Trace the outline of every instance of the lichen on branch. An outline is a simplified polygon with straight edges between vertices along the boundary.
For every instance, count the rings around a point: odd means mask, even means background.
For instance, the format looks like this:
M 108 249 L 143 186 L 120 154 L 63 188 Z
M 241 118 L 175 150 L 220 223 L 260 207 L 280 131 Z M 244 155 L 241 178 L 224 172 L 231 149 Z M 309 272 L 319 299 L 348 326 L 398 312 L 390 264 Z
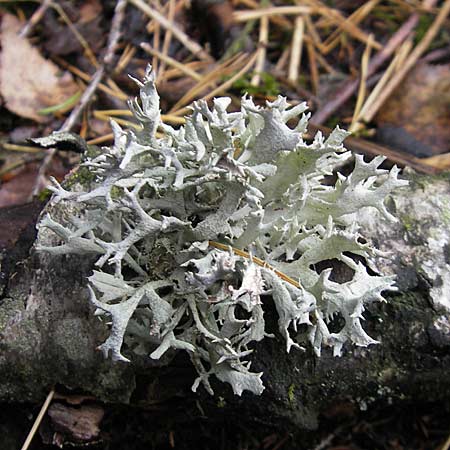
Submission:
M 239 112 L 228 112 L 230 98 L 215 98 L 211 110 L 205 101 L 195 102 L 184 126 L 176 129 L 160 122 L 159 99 L 150 66 L 140 87 L 140 97 L 129 104 L 143 131 L 123 130 L 113 121 L 114 144 L 95 157 L 88 157 L 84 163 L 95 176 L 93 184 L 68 190 L 54 181 L 52 203 L 68 202 L 76 213 L 62 223 L 47 215 L 40 223 L 40 233 L 54 232 L 57 239 L 37 248 L 52 254 L 96 254 L 95 269 L 89 279 L 90 299 L 98 314 L 112 321 L 110 336 L 99 348 L 115 360 L 128 361 L 135 352 L 157 359 L 171 349 L 187 351 L 198 373 L 192 390 L 202 385 L 212 394 L 210 375 L 230 384 L 235 394 L 240 395 L 246 390 L 259 394 L 263 392 L 262 374 L 251 371 L 251 355 L 256 343 L 273 336 L 267 333 L 264 316 L 268 302 L 273 302 L 278 318 L 278 328 L 286 343 L 286 351 L 303 351 L 300 342 L 309 342 L 319 356 L 323 346 L 332 346 L 335 355 L 339 355 L 347 341 L 362 347 L 376 342 L 363 329 L 361 323 L 366 305 L 383 299 L 381 292 L 395 289 L 393 277 L 373 275 L 362 261 L 378 252 L 362 235 L 357 222 L 357 214 L 363 207 L 377 210 L 388 220 L 395 220 L 385 207 L 386 195 L 407 182 L 398 178 L 398 169 L 384 170 L 380 168 L 383 158 L 378 157 L 367 163 L 356 154 L 353 172 L 347 176 L 339 174 L 334 184 L 329 181 L 335 169 L 352 157 L 342 144 L 348 133 L 337 127 L 326 140 L 319 132 L 310 145 L 302 139 L 309 117 L 304 103 L 291 107 L 283 96 L 261 108 L 244 96 Z M 335 260 L 348 267 L 352 275 L 348 281 L 339 283 L 331 277 L 332 269 L 316 270 L 327 260 Z M 330 324 L 337 315 L 341 324 L 339 331 L 330 331 Z M 290 128 L 287 122 L 297 118 L 297 126 Z M 164 134 L 163 138 L 155 137 L 158 127 Z

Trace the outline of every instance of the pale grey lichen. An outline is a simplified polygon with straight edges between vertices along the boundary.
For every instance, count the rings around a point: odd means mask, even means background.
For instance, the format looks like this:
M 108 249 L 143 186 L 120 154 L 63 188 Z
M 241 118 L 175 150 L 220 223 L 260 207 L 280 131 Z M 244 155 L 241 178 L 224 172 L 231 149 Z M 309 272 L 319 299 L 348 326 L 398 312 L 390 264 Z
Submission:
M 98 314 L 112 321 L 110 336 L 99 348 L 115 360 L 128 361 L 122 352 L 125 344 L 128 356 L 137 351 L 157 360 L 170 349 L 187 350 L 198 373 L 193 390 L 201 384 L 211 393 L 210 375 L 229 383 L 237 396 L 245 390 L 258 394 L 263 392 L 262 373 L 251 372 L 250 356 L 256 343 L 273 336 L 267 333 L 264 319 L 267 303 L 273 302 L 278 316 L 278 328 L 286 343 L 286 351 L 302 350 L 301 343 L 309 340 L 318 356 L 324 345 L 332 347 L 335 355 L 340 355 L 346 341 L 364 347 L 375 342 L 363 329 L 361 323 L 366 305 L 383 299 L 381 291 L 394 289 L 393 277 L 373 275 L 362 261 L 378 252 L 370 243 L 363 240 L 355 218 L 362 207 L 377 210 L 389 220 L 395 220 L 385 207 L 385 198 L 393 189 L 405 185 L 406 181 L 398 179 L 398 169 L 383 170 L 379 167 L 384 158 L 378 157 L 369 162 L 356 154 L 354 171 L 346 177 L 338 173 L 336 182 L 331 182 L 333 171 L 352 157 L 341 144 L 348 134 L 337 127 L 326 140 L 319 132 L 310 145 L 301 138 L 309 120 L 304 103 L 291 108 L 283 96 L 261 108 L 244 96 L 240 112 L 226 112 L 231 102 L 228 98 L 215 99 L 211 110 L 204 100 L 194 103 L 185 125 L 177 129 L 161 123 L 158 97 L 152 72 L 148 69 L 144 82 L 140 84 L 140 99 L 129 104 L 143 131 L 123 130 L 113 122 L 114 145 L 84 163 L 97 177 L 89 190 L 68 191 L 54 180 L 52 203 L 69 202 L 80 212 L 65 223 L 59 223 L 48 215 L 40 222 L 40 227 L 52 230 L 60 239 L 60 245 L 41 245 L 38 250 L 58 254 L 98 254 L 96 268 L 89 280 L 90 299 Z M 330 268 L 320 271 L 317 266 L 327 260 L 336 260 L 350 268 L 354 276 L 347 282 L 332 281 Z M 291 129 L 287 122 L 300 116 L 297 126 Z M 330 331 L 331 321 L 340 325 L 339 331 Z M 165 137 L 155 137 L 158 127 Z

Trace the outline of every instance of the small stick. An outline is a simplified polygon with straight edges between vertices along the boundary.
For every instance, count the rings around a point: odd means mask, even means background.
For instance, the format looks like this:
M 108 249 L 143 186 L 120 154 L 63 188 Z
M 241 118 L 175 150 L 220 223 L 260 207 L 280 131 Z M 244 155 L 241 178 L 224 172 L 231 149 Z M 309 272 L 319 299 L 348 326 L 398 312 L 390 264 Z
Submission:
M 359 28 L 350 21 L 346 21 L 346 18 L 336 9 L 331 8 L 325 5 L 321 2 L 317 0 L 305 0 L 312 5 L 314 12 L 318 13 L 324 17 L 331 24 L 335 24 L 341 27 L 341 29 L 347 33 L 354 38 L 358 40 L 367 44 L 369 40 L 369 36 L 365 33 Z M 372 46 L 379 50 L 383 47 L 381 44 L 373 40 Z M 325 47 L 321 50 L 325 53 L 326 48 Z
M 223 63 L 217 66 L 207 74 L 194 86 L 187 92 L 183 96 L 171 109 L 168 113 L 171 113 L 179 108 L 188 104 L 194 100 L 195 98 L 201 91 L 217 81 L 218 79 L 232 70 L 237 66 L 239 66 L 246 57 L 248 55 L 238 54 L 229 59 Z
M 212 91 L 206 96 L 201 98 L 206 101 L 207 101 L 217 95 L 222 93 L 231 87 L 234 82 L 238 79 L 242 77 L 243 75 L 249 71 L 255 62 L 257 54 L 256 55 L 256 51 L 250 59 L 249 59 L 248 63 L 232 76 L 232 77 Z M 170 113 L 173 115 L 179 116 L 184 115 L 191 111 L 186 107 L 182 108 Z
M 370 39 L 363 54 L 361 64 L 361 74 L 360 78 L 361 80 L 357 98 L 354 110 L 353 118 L 349 130 L 350 132 L 354 132 L 359 126 L 358 118 L 366 96 L 367 88 L 366 84 L 367 80 L 367 75 L 368 65 L 370 57 L 371 45 L 370 44 Z
M 306 46 L 307 50 L 309 66 L 310 70 L 310 75 L 312 90 L 316 96 L 318 91 L 319 85 L 319 74 L 317 66 L 316 51 L 312 42 L 306 42 Z
M 208 241 L 209 246 L 225 251 L 231 251 L 235 254 L 242 257 L 254 262 L 259 266 L 268 269 L 272 271 L 279 277 L 283 280 L 296 287 L 297 288 L 301 289 L 301 285 L 296 281 L 287 275 L 280 271 L 275 268 L 265 261 L 259 258 L 255 257 L 244 251 L 234 247 L 214 241 Z
M 161 34 L 160 36 L 161 28 L 159 22 L 155 21 L 155 23 L 153 33 L 153 45 L 155 49 L 159 51 L 160 45 L 160 40 Z M 154 55 L 153 54 L 152 63 L 152 67 L 155 72 L 155 74 L 158 74 L 158 69 L 159 65 L 158 62 L 158 58 Z M 156 7 L 159 11 L 161 6 L 159 0 L 154 1 Z
M 323 44 L 324 46 L 323 53 L 327 54 L 334 49 L 334 47 L 338 44 L 342 32 L 345 28 L 349 24 L 356 27 L 371 11 L 379 2 L 379 0 L 371 0 L 365 3 L 344 20 L 344 22 L 339 23 L 337 29 L 327 38 Z M 372 43 L 373 46 L 373 40 Z
M 260 25 L 258 45 L 257 56 L 255 68 L 255 73 L 251 80 L 251 85 L 255 86 L 259 86 L 261 79 L 261 74 L 264 70 L 269 32 L 269 21 L 267 16 L 263 16 L 260 21 Z
M 292 82 L 296 82 L 298 78 L 301 61 L 303 42 L 305 24 L 304 17 L 298 16 L 295 22 L 295 27 L 291 47 L 291 55 L 288 73 L 288 80 Z
M 52 0 L 43 0 L 43 1 L 38 8 L 32 15 L 30 19 L 27 23 L 23 28 L 19 34 L 20 37 L 24 38 L 30 35 L 33 29 L 39 22 L 42 18 L 50 5 Z
M 369 109 L 362 118 L 367 122 L 371 120 L 392 92 L 396 89 L 429 46 L 445 21 L 450 12 L 450 0 L 447 0 L 441 8 L 433 23 L 424 36 L 420 43 L 416 46 L 400 69 L 395 74 L 384 89 L 373 103 Z
M 92 79 L 90 75 L 82 71 L 78 68 L 68 63 L 64 60 L 55 56 L 55 60 L 61 65 L 75 75 L 84 81 L 90 83 Z M 129 96 L 120 91 L 118 92 L 114 90 L 102 83 L 98 84 L 98 89 L 105 93 L 121 100 L 127 100 Z
M 437 169 L 429 165 L 423 163 L 421 159 L 408 154 L 396 151 L 388 147 L 370 142 L 356 137 L 349 136 L 345 139 L 347 149 L 356 152 L 374 156 L 378 155 L 382 155 L 388 158 L 388 160 L 401 166 L 409 166 L 419 172 L 432 175 L 438 173 Z M 310 122 L 308 129 L 307 137 L 312 137 L 319 129 L 325 134 L 329 134 L 331 131 L 328 127 L 320 126 Z
M 265 16 L 267 17 L 277 15 L 290 15 L 309 14 L 313 12 L 312 8 L 305 6 L 284 6 L 280 7 L 261 8 L 256 10 L 243 10 L 234 12 L 233 17 L 236 22 L 245 22 L 250 20 L 259 19 Z
M 47 397 L 39 412 L 38 416 L 37 416 L 29 433 L 22 447 L 21 446 L 21 450 L 27 450 L 29 447 L 35 434 L 36 433 L 43 418 L 52 400 L 55 393 L 55 389 L 52 389 L 47 396 Z
M 136 48 L 130 44 L 128 44 L 124 50 L 114 70 L 113 74 L 118 74 L 122 73 L 122 72 L 132 59 L 134 56 L 136 52 Z
M 40 147 L 37 147 L 24 145 L 20 145 L 9 143 L 3 143 L 1 144 L 0 144 L 5 150 L 29 153 L 40 153 L 44 150 Z
M 378 70 L 378 69 L 411 34 L 417 25 L 419 20 L 419 13 L 413 13 L 410 17 L 392 36 L 387 43 L 374 57 L 370 62 L 368 67 L 367 76 L 370 76 Z M 323 108 L 318 109 L 311 119 L 316 124 L 322 124 L 351 97 L 358 88 L 359 84 L 359 78 L 349 82 L 342 86 L 337 90 L 333 100 L 328 102 Z
M 163 43 L 162 52 L 164 57 L 168 56 L 170 46 L 172 39 L 172 33 L 171 29 L 168 29 L 165 34 Z M 169 0 L 169 8 L 168 12 L 167 17 L 170 23 L 173 24 L 175 15 L 176 5 L 175 0 Z M 166 63 L 164 59 L 160 57 L 161 61 L 160 68 L 158 75 L 158 78 L 160 78 L 164 72 Z
M 157 57 L 168 65 L 175 68 L 179 69 L 181 72 L 197 81 L 201 81 L 203 78 L 202 76 L 182 63 L 181 63 L 167 55 L 165 55 L 161 52 L 153 48 L 147 43 L 141 43 L 141 48 L 145 51 L 153 56 Z
M 96 137 L 87 141 L 87 144 L 92 145 L 96 145 L 113 140 L 114 136 L 114 134 L 112 133 L 108 133 L 108 134 Z
M 204 49 L 200 45 L 195 42 L 183 31 L 174 23 L 171 22 L 156 10 L 148 5 L 142 0 L 128 0 L 128 1 L 154 20 L 158 22 L 164 29 L 168 30 L 170 29 L 174 37 L 180 41 L 188 50 L 200 59 L 210 61 L 212 61 L 212 57 L 206 53 Z
M 292 30 L 292 23 L 288 19 L 281 15 L 269 15 L 269 21 L 275 25 L 279 26 L 286 30 Z M 240 0 L 237 2 L 235 2 L 234 6 L 237 6 L 238 4 L 242 4 L 250 8 L 255 10 L 259 10 L 261 5 L 255 0 Z
M 98 67 L 99 65 L 96 57 L 85 38 L 81 34 L 75 26 L 71 21 L 62 7 L 57 3 L 50 2 L 50 6 L 55 9 L 77 39 L 81 45 L 84 49 L 87 57 L 91 63 L 94 67 Z
M 75 123 L 95 92 L 106 70 L 112 63 L 116 47 L 120 37 L 120 27 L 125 15 L 125 8 L 128 0 L 118 0 L 116 5 L 110 33 L 108 39 L 107 49 L 102 63 L 97 69 L 88 86 L 81 96 L 79 103 L 72 111 L 68 118 L 65 121 L 59 131 L 64 132 L 71 130 Z M 39 170 L 36 182 L 31 195 L 31 198 L 38 194 L 40 181 L 43 177 L 56 152 L 56 148 L 52 148 L 48 152 Z
M 404 62 L 411 49 L 412 45 L 411 40 L 406 40 L 402 45 L 396 55 L 393 59 L 376 85 L 366 100 L 359 113 L 358 117 L 358 121 L 361 121 L 364 116 L 369 109 L 376 100 L 382 91 L 385 87 L 391 77 L 395 72 Z

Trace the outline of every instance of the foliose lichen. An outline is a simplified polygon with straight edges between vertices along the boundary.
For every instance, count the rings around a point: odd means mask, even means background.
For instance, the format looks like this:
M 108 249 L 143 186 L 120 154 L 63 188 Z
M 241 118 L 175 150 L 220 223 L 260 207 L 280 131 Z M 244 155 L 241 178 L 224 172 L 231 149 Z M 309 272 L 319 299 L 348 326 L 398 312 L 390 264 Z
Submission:
M 195 102 L 184 126 L 176 130 L 160 121 L 159 97 L 155 88 L 153 72 L 148 68 L 143 84 L 136 80 L 140 88 L 140 102 L 136 99 L 129 103 L 135 117 L 142 126 L 142 131 L 123 130 L 113 121 L 114 146 L 104 148 L 101 155 L 87 159 L 84 164 L 96 177 L 88 191 L 67 190 L 54 180 L 52 203 L 69 202 L 78 213 L 62 224 L 46 214 L 38 227 L 50 229 L 60 240 L 54 245 L 39 246 L 38 250 L 56 254 L 97 254 L 96 268 L 89 278 L 90 301 L 96 308 L 95 314 L 111 320 L 110 336 L 99 348 L 114 360 L 129 361 L 121 352 L 146 354 L 157 360 L 171 348 L 187 351 L 198 373 L 193 390 L 201 384 L 212 394 L 210 375 L 230 384 L 235 394 L 240 395 L 245 389 L 259 395 L 264 389 L 260 374 L 251 371 L 251 355 L 256 342 L 272 337 L 266 330 L 264 315 L 267 302 L 273 302 L 278 316 L 278 328 L 286 343 L 286 351 L 302 351 L 298 338 L 299 324 L 319 357 L 323 346 L 332 346 L 335 355 L 340 355 L 347 340 L 361 347 L 376 343 L 363 329 L 361 323 L 366 305 L 383 299 L 382 291 L 395 289 L 393 277 L 373 275 L 363 262 L 378 251 L 361 237 L 356 214 L 362 207 L 377 210 L 388 220 L 395 220 L 385 207 L 384 200 L 391 191 L 408 183 L 399 179 L 396 166 L 389 171 L 378 168 L 384 158 L 378 157 L 367 163 L 356 154 L 353 172 L 348 177 L 338 173 L 334 184 L 329 181 L 336 168 L 353 157 L 341 144 L 348 134 L 337 127 L 326 140 L 319 131 L 310 145 L 302 139 L 309 119 L 305 102 L 291 108 L 283 96 L 261 108 L 250 98 L 243 97 L 240 112 L 227 112 L 230 98 L 216 98 L 211 110 L 205 101 Z M 352 269 L 352 280 L 340 283 L 330 279 L 331 269 L 316 271 L 317 265 L 334 258 Z M 330 332 L 330 323 L 337 315 L 342 326 L 338 331 Z M 296 127 L 291 129 L 286 123 L 299 117 Z M 158 128 L 164 133 L 162 138 L 155 137 Z

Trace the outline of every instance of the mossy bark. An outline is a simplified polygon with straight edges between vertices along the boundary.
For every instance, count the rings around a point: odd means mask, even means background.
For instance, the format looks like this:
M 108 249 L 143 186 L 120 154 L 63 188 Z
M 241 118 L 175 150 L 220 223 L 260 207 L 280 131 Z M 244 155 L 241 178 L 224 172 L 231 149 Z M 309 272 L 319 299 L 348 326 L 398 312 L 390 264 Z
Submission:
M 449 275 L 449 244 L 447 202 L 450 192 L 450 185 L 446 177 L 434 178 L 410 174 L 411 186 L 395 195 L 391 205 L 400 221 L 389 225 L 377 217 L 367 215 L 365 235 L 376 241 L 382 249 L 394 251 L 385 258 L 372 260 L 372 264 L 386 274 L 395 273 L 398 278 L 399 292 L 386 296 L 387 302 L 372 305 L 365 313 L 365 329 L 382 344 L 364 348 L 346 347 L 342 357 L 335 358 L 326 350 L 319 359 L 309 350 L 301 352 L 294 349 L 287 355 L 282 338 L 266 339 L 255 347 L 252 370 L 264 372 L 265 392 L 259 397 L 246 393 L 241 397 L 234 396 L 227 385 L 215 383 L 216 396 L 212 397 L 202 391 L 196 394 L 189 391 L 196 374 L 183 354 L 172 353 L 160 361 L 133 357 L 131 364 L 115 363 L 104 359 L 95 349 L 107 336 L 106 326 L 93 315 L 87 298 L 86 279 L 92 269 L 92 260 L 71 255 L 52 257 L 34 252 L 29 234 L 15 244 L 30 247 L 26 257 L 3 254 L 2 268 L 9 267 L 0 305 L 0 402 L 41 402 L 53 386 L 86 392 L 107 403 L 133 404 L 140 407 L 151 408 L 157 405 L 161 415 L 171 414 L 171 424 L 198 420 L 199 412 L 214 421 L 225 417 L 241 429 L 248 423 L 281 426 L 287 430 L 316 428 L 319 415 L 339 402 L 346 401 L 364 410 L 377 401 L 393 403 L 405 400 L 446 401 L 450 400 L 450 323 L 447 305 L 446 279 Z

